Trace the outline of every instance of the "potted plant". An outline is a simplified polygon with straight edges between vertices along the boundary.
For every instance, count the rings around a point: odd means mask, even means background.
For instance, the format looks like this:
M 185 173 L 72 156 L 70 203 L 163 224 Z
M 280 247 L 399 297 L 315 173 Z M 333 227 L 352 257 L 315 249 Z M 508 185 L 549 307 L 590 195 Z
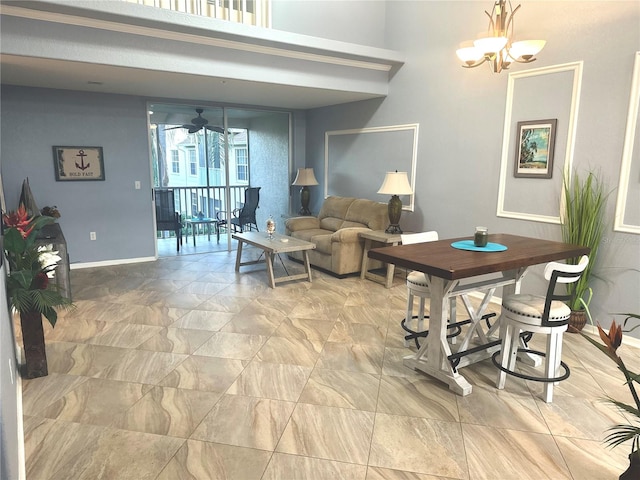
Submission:
M 622 344 L 622 325 L 617 325 L 614 319 L 608 333 L 604 332 L 598 323 L 597 328 L 604 345 L 599 343 L 588 335 L 581 333 L 583 337 L 597 347 L 616 363 L 625 378 L 625 383 L 628 387 L 634 401 L 634 405 L 625 404 L 610 397 L 606 398 L 624 413 L 630 414 L 636 420 L 627 424 L 619 424 L 610 428 L 609 433 L 604 440 L 611 448 L 616 447 L 631 440 L 631 452 L 629 456 L 630 465 L 628 469 L 620 475 L 619 480 L 628 480 L 640 478 L 640 398 L 635 387 L 635 383 L 640 381 L 640 375 L 629 370 L 617 352 L 617 348 Z M 640 315 L 627 313 L 623 324 L 625 325 L 631 319 L 640 319 Z
M 593 172 L 589 172 L 586 178 L 581 178 L 575 171 L 571 178 L 564 177 L 563 184 L 565 199 L 561 219 L 562 240 L 567 243 L 585 246 L 590 249 L 589 258 L 589 263 L 578 282 L 567 284 L 568 292 L 571 296 L 568 304 L 572 311 L 568 330 L 574 332 L 582 330 L 587 320 L 585 307 L 590 301 L 592 295 L 587 296 L 590 278 L 597 256 L 605 226 L 605 207 L 608 194 L 604 192 L 604 185 Z M 568 263 L 575 264 L 580 258 L 569 259 Z
M 26 362 L 23 374 L 27 379 L 48 375 L 42 318 L 43 314 L 54 327 L 57 320 L 56 307 L 71 307 L 71 301 L 62 295 L 49 281 L 53 276 L 57 263 L 61 259 L 53 249 L 52 245 L 44 246 L 34 245 L 38 231 L 46 224 L 53 223 L 54 218 L 46 216 L 36 216 L 29 219 L 25 207 L 21 204 L 17 211 L 3 215 L 4 229 L 4 248 L 8 266 L 6 286 L 9 303 L 13 311 L 19 313 Z

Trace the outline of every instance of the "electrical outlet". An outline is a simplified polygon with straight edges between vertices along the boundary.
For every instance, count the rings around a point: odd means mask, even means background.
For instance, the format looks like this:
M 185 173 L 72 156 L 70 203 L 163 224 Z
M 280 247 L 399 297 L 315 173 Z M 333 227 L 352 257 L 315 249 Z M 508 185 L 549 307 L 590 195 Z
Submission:
M 96 236 L 96 232 L 90 232 L 90 240 L 95 241 L 97 237 Z

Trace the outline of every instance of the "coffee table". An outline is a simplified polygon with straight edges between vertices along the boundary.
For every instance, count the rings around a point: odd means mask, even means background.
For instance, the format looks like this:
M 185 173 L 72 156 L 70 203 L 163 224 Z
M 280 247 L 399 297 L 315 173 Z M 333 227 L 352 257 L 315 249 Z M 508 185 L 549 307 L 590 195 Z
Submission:
M 273 234 L 271 239 L 266 232 L 248 232 L 232 234 L 232 238 L 238 241 L 235 271 L 239 272 L 241 266 L 252 265 L 260 263 L 266 263 L 268 280 L 270 287 L 275 289 L 276 283 L 306 278 L 312 283 L 311 269 L 308 254 L 308 250 L 315 249 L 315 244 L 288 236 L 277 234 Z M 275 256 L 281 253 L 288 253 L 298 251 L 302 251 L 304 260 L 305 273 L 274 278 L 273 260 Z M 242 251 L 244 243 L 260 249 L 264 252 L 264 259 L 241 262 Z

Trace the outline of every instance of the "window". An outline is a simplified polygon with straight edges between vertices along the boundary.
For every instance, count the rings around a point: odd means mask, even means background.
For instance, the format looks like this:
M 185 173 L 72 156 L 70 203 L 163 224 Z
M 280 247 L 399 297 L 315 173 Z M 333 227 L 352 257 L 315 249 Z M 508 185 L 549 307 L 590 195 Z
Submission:
M 172 173 L 176 174 L 180 174 L 179 154 L 178 150 L 174 150 L 176 149 L 170 151 L 171 159 L 171 165 Z
M 197 175 L 197 169 L 198 165 L 197 164 L 196 153 L 195 148 L 191 147 L 190 146 L 187 150 L 188 162 L 190 170 L 190 175 L 194 175 L 193 176 Z
M 248 181 L 248 153 L 247 148 L 238 148 L 235 150 L 236 160 L 236 165 L 237 181 Z

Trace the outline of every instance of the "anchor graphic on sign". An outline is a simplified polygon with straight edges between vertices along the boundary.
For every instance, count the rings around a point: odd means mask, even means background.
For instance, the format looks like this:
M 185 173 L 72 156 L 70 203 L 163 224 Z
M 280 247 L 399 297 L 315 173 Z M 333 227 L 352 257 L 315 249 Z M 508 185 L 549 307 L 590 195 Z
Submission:
M 87 155 L 84 151 L 83 149 L 80 149 L 77 155 L 75 155 L 81 158 L 81 161 L 79 165 L 78 162 L 75 162 L 76 167 L 81 170 L 85 170 L 90 167 L 90 163 L 84 164 L 84 159 Z

